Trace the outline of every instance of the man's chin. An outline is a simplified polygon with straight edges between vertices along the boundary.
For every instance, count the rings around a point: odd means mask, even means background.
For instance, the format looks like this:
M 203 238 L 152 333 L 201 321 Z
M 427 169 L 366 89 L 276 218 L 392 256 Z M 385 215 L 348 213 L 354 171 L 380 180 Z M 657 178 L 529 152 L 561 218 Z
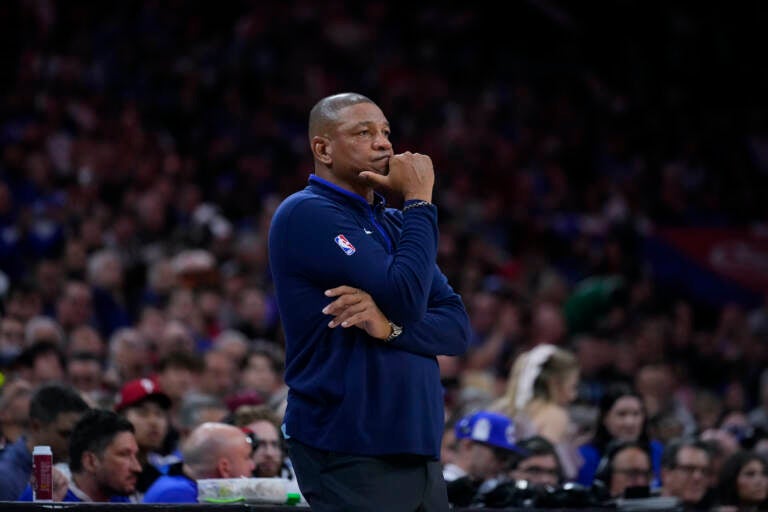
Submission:
M 259 469 L 258 473 L 260 477 L 270 478 L 279 476 L 279 467 L 275 466 L 276 467 L 264 467 Z

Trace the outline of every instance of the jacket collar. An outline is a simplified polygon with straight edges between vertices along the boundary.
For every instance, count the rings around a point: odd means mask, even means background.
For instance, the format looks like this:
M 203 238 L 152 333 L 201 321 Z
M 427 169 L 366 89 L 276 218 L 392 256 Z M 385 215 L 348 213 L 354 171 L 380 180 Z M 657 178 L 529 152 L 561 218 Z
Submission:
M 374 192 L 374 199 L 372 205 L 368 203 L 367 199 L 355 193 L 342 188 L 314 174 L 310 174 L 308 188 L 314 191 L 332 199 L 352 205 L 356 207 L 363 208 L 368 212 L 372 208 L 376 210 L 383 209 L 386 205 L 386 201 L 385 197 L 377 192 Z

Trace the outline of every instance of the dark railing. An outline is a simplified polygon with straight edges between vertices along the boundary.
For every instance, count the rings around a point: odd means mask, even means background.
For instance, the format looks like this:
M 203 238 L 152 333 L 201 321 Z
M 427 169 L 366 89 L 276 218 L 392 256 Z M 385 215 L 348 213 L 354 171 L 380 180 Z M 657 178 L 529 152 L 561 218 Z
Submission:
M 233 504 L 126 504 L 104 503 L 80 503 L 58 502 L 51 503 L 31 502 L 0 502 L 0 512 L 31 512 L 50 511 L 73 512 L 182 512 L 186 511 L 225 512 L 286 512 L 291 509 L 300 512 L 308 512 L 310 508 L 277 505 Z M 453 509 L 453 512 L 520 512 L 533 510 L 530 508 L 492 508 L 485 509 L 479 508 L 463 509 Z M 607 507 L 605 508 L 563 508 L 559 509 L 547 508 L 547 512 L 605 512 L 609 510 L 622 510 L 621 508 Z M 679 512 L 677 508 L 662 509 L 653 507 L 654 512 Z

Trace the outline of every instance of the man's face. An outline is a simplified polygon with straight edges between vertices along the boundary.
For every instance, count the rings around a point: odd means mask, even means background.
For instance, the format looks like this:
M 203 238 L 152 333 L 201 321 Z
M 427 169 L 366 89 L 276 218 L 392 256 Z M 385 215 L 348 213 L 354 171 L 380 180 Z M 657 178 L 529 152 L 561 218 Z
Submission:
M 66 286 L 64 294 L 59 303 L 58 318 L 61 323 L 66 326 L 74 326 L 86 324 L 90 318 L 92 311 L 92 298 L 91 293 L 88 287 L 82 283 L 71 283 Z
M 201 383 L 207 392 L 219 396 L 224 396 L 230 393 L 236 387 L 236 381 L 238 377 L 235 365 L 227 356 L 221 353 L 209 353 L 205 357 L 205 367 Z
M 501 473 L 506 464 L 498 455 L 496 450 L 492 447 L 483 443 L 473 442 L 470 448 L 470 461 L 468 471 L 469 476 L 475 480 L 484 480 L 495 476 Z
M 193 388 L 197 387 L 198 376 L 190 370 L 186 368 L 169 366 L 159 375 L 160 386 L 164 393 L 168 395 L 174 402 L 180 401 L 186 392 Z
M 79 327 L 72 332 L 67 349 L 68 355 L 78 352 L 90 352 L 101 358 L 104 355 L 105 345 L 98 332 L 90 326 L 86 325 Z
M 358 175 L 361 171 L 367 170 L 383 175 L 388 173 L 388 159 L 393 153 L 392 145 L 389 140 L 390 132 L 389 123 L 381 110 L 375 105 L 371 103 L 360 103 L 343 108 L 339 113 L 340 119 L 333 132 L 329 134 L 331 141 L 328 149 L 332 162 L 334 176 L 341 181 L 357 186 L 361 184 Z
M 156 451 L 161 448 L 168 429 L 168 418 L 167 411 L 163 408 L 155 401 L 149 398 L 127 408 L 124 412 L 124 416 L 134 426 L 135 432 L 135 438 L 138 445 L 144 452 Z
M 50 445 L 53 453 L 54 462 L 66 462 L 69 458 L 69 441 L 74 426 L 85 412 L 65 412 L 58 415 L 54 421 L 48 424 L 40 426 L 35 438 L 36 444 Z
M 273 424 L 265 420 L 261 420 L 253 423 L 247 426 L 255 433 L 257 443 L 254 447 L 253 456 L 253 460 L 255 464 L 254 476 L 259 477 L 274 477 L 279 476 L 281 469 L 283 458 L 283 453 L 278 431 Z
M 249 357 L 247 366 L 243 371 L 241 380 L 243 387 L 257 391 L 262 394 L 269 395 L 273 392 L 277 385 L 278 377 L 273 369 L 270 361 L 265 355 L 255 354 Z
M 555 486 L 559 484 L 559 473 L 557 460 L 554 455 L 534 455 L 521 461 L 512 473 L 513 479 L 526 481 L 530 484 Z
M 64 380 L 64 369 L 58 355 L 52 351 L 46 351 L 38 355 L 34 361 L 32 374 L 30 378 L 33 383 L 39 383 L 39 384 Z
M 677 455 L 677 461 L 674 468 L 665 468 L 662 475 L 665 495 L 678 497 L 685 503 L 696 503 L 700 501 L 706 491 L 711 471 L 710 458 L 707 452 L 699 448 L 685 446 L 680 449 Z
M 648 454 L 636 447 L 629 447 L 617 453 L 613 459 L 610 486 L 610 494 L 615 497 L 621 496 L 628 487 L 647 486 L 650 484 L 651 476 L 651 463 Z
M 69 361 L 67 369 L 67 376 L 70 383 L 78 390 L 82 392 L 93 392 L 101 389 L 102 379 L 102 371 L 101 366 L 98 361 L 89 359 L 90 360 L 73 360 Z
M 117 434 L 113 440 L 105 449 L 101 457 L 97 457 L 95 476 L 103 492 L 108 495 L 116 495 L 125 496 L 135 492 L 138 475 L 141 471 L 141 467 L 137 458 L 138 454 L 138 445 L 132 432 L 125 431 Z

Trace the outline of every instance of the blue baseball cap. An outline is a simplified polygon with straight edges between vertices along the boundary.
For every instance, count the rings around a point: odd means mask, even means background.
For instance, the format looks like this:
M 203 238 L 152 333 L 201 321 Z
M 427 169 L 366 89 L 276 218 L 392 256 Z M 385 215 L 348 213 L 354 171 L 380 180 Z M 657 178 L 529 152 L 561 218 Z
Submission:
M 468 439 L 503 449 L 519 453 L 523 452 L 516 444 L 515 426 L 513 421 L 509 418 L 501 414 L 488 411 L 479 411 L 462 418 L 455 426 L 455 431 L 456 439 Z

